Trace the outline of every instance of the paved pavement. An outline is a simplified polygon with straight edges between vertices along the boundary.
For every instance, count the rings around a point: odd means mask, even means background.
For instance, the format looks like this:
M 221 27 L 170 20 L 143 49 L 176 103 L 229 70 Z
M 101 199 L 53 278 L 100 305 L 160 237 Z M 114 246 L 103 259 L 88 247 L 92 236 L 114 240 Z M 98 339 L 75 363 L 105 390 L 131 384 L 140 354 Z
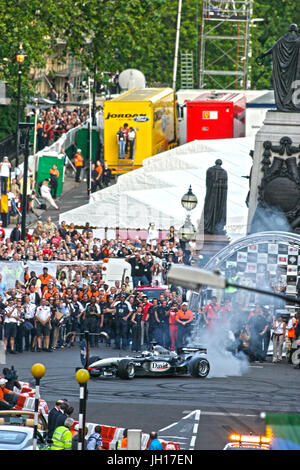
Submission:
M 37 209 L 36 211 L 37 217 L 30 215 L 29 224 L 30 227 L 34 227 L 37 219 L 45 221 L 48 216 L 52 217 L 52 222 L 57 223 L 59 219 L 59 214 L 63 213 L 70 210 L 88 203 L 89 199 L 87 189 L 87 182 L 82 180 L 80 183 L 76 183 L 73 176 L 66 176 L 64 181 L 62 194 L 57 197 L 56 202 L 59 208 L 59 211 L 50 206 L 44 211 Z

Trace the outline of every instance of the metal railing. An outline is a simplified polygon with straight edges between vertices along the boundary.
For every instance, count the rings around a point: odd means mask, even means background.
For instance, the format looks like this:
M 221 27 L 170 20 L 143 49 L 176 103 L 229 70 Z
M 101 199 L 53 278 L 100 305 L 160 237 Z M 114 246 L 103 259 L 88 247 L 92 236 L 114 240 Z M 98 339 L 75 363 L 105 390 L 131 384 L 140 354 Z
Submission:
M 11 134 L 0 141 L 0 158 L 7 156 L 10 162 L 12 162 L 16 157 L 16 136 L 15 134 Z

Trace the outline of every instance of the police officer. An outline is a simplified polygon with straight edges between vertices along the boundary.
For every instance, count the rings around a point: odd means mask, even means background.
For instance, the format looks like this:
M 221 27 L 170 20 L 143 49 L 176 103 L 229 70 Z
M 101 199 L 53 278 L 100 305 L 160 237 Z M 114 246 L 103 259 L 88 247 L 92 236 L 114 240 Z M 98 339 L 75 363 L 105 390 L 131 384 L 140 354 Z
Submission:
M 114 300 L 113 296 L 108 296 L 107 299 L 105 306 L 103 306 L 103 313 L 104 317 L 103 328 L 105 332 L 109 335 L 109 345 L 111 340 L 113 337 L 115 340 L 115 331 L 116 313 L 116 309 L 114 305 Z
M 128 429 L 124 429 L 123 434 L 123 438 L 118 440 L 116 443 L 116 450 L 127 450 L 127 437 Z
M 72 434 L 70 430 L 70 429 L 73 425 L 74 421 L 72 418 L 69 417 L 65 419 L 64 425 L 59 426 L 55 429 L 52 437 L 52 441 L 51 450 L 72 450 Z
M 85 312 L 85 326 L 88 332 L 91 333 L 90 341 L 90 345 L 91 347 L 95 347 L 95 346 L 98 342 L 96 339 L 96 333 L 98 333 L 98 327 L 100 324 L 101 311 L 99 306 L 96 302 L 96 297 L 92 296 L 89 303 L 87 304 Z
M 69 346 L 74 346 L 75 336 L 76 338 L 76 331 L 80 329 L 80 325 L 82 314 L 83 316 L 84 309 L 82 305 L 78 300 L 77 294 L 72 297 L 72 300 L 69 305 L 70 321 L 70 331 L 72 334 Z
M 120 349 L 121 341 L 123 350 L 127 348 L 127 335 L 128 325 L 127 321 L 131 313 L 129 306 L 125 299 L 127 294 L 121 293 L 120 297 L 120 301 L 116 303 L 115 308 L 116 306 L 116 330 L 115 345 L 115 349 Z
M 103 444 L 101 434 L 102 429 L 100 425 L 96 425 L 94 431 L 90 436 L 88 439 L 86 447 L 86 450 L 104 450 L 103 448 Z
M 166 314 L 168 310 L 167 300 L 163 299 L 160 303 L 158 309 L 158 317 L 160 322 L 156 330 L 156 338 L 155 338 L 158 342 L 160 344 L 164 347 L 168 347 L 170 342 L 169 335 L 169 330 L 168 319 Z
M 157 336 L 158 338 L 159 334 L 157 330 L 159 327 L 160 321 L 158 315 L 158 309 L 159 307 L 157 298 L 153 298 L 152 303 L 154 304 L 149 307 L 148 311 L 149 315 L 149 342 L 153 341 L 153 340 L 157 341 Z
M 141 323 L 143 314 L 142 313 L 142 307 L 140 304 L 136 309 L 136 311 L 134 311 L 130 321 L 131 321 L 133 325 L 132 328 L 132 351 L 137 351 L 135 352 L 141 351 Z

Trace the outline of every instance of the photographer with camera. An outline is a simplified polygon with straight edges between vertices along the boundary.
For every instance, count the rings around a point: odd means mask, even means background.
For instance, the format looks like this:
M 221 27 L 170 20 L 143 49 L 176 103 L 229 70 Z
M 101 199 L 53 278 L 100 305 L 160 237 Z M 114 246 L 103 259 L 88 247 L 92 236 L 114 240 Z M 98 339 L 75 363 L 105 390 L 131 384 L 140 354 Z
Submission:
M 3 369 L 3 376 L 7 381 L 5 385 L 7 389 L 13 391 L 14 387 L 19 388 L 17 389 L 21 390 L 21 385 L 18 379 L 17 371 L 14 368 L 14 366 L 11 366 L 11 369 L 7 368 L 7 367 Z
M 139 252 L 135 252 L 135 254 L 124 259 L 127 262 L 131 265 L 131 274 L 133 282 L 133 286 L 134 288 L 138 286 L 140 282 L 142 286 L 143 285 L 149 285 L 149 281 L 147 277 L 145 276 L 144 265 L 142 261 L 141 256 Z
M 30 296 L 26 294 L 24 301 L 24 316 L 25 320 L 24 325 L 25 350 L 26 351 L 34 351 L 36 344 L 36 334 L 34 318 L 35 316 L 37 305 L 30 302 Z
M 37 307 L 35 318 L 35 326 L 36 330 L 38 347 L 37 350 L 38 352 L 42 351 L 42 345 L 44 351 L 51 352 L 50 345 L 50 331 L 52 327 L 51 324 L 51 310 L 49 304 L 45 298 L 42 298 L 41 301 L 40 306 Z
M 61 327 L 62 327 L 64 321 L 65 311 L 65 305 L 62 299 L 55 299 L 53 303 L 52 310 L 52 322 L 51 320 L 52 328 L 52 336 L 51 347 L 54 351 L 56 349 L 58 345 L 62 346 L 63 342 L 63 339 L 60 340 Z
M 80 328 L 80 324 L 81 318 L 82 318 L 84 313 L 84 309 L 80 302 L 78 301 L 78 297 L 77 295 L 73 295 L 72 299 L 68 306 L 70 315 L 69 317 L 70 323 L 70 333 L 72 333 L 72 335 L 69 342 L 69 346 L 72 347 L 74 344 L 75 339 L 76 335 L 76 332 L 78 332 Z

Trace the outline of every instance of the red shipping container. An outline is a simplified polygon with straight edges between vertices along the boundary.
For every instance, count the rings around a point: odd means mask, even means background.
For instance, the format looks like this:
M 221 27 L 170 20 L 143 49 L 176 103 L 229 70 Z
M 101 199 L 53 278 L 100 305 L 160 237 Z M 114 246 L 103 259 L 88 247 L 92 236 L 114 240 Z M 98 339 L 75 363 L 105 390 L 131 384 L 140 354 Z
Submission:
M 205 92 L 187 103 L 187 143 L 196 140 L 217 139 L 245 137 L 246 111 L 246 97 L 244 93 L 221 92 Z

